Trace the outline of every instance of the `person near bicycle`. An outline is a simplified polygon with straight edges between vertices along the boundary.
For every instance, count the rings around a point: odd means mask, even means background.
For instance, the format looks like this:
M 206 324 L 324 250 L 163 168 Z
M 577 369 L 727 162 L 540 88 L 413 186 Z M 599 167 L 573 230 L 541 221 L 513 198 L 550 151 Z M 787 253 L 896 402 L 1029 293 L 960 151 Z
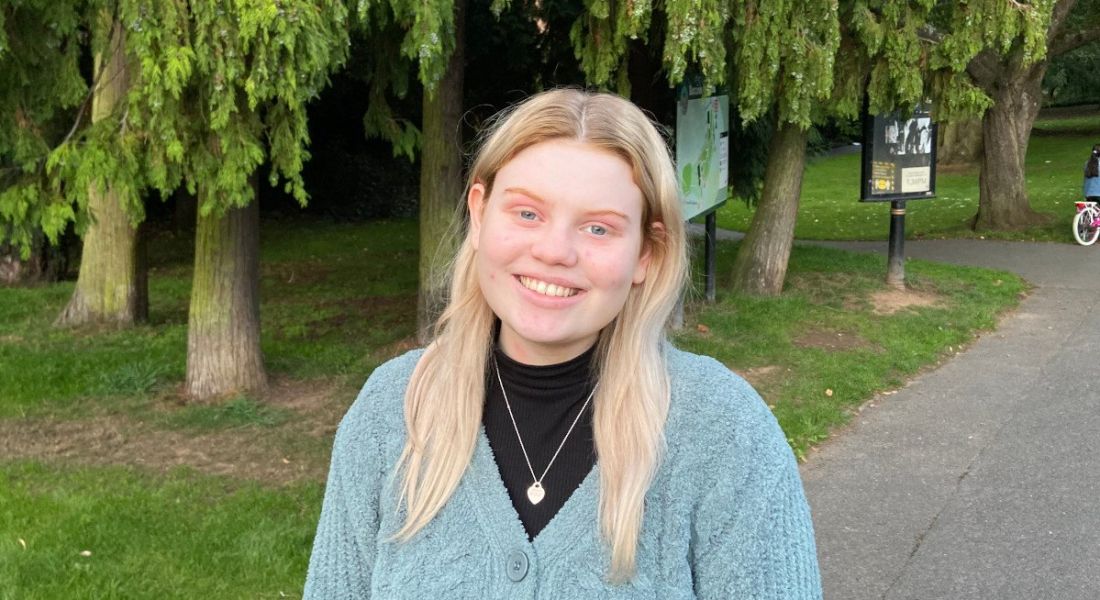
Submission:
M 1084 173 L 1083 194 L 1089 202 L 1100 202 L 1100 144 L 1097 144 L 1092 147 L 1091 155 L 1085 166 Z

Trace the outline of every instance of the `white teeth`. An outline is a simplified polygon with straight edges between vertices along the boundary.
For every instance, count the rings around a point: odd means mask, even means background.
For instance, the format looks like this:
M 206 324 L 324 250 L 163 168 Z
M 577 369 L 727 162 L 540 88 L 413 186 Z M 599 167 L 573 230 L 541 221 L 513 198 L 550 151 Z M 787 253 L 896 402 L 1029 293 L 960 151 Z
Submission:
M 524 287 L 543 295 L 558 297 L 569 297 L 575 295 L 578 291 L 577 289 L 560 286 L 535 279 L 530 277 L 520 276 L 519 280 Z

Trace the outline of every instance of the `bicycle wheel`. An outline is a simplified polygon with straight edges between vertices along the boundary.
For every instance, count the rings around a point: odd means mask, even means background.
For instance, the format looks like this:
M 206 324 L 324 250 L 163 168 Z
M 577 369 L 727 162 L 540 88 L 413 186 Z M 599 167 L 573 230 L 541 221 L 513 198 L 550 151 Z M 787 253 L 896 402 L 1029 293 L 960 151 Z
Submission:
M 1086 246 L 1094 244 L 1100 236 L 1100 228 L 1093 225 L 1094 218 L 1090 211 L 1085 210 L 1077 213 L 1074 218 L 1073 225 L 1073 231 L 1075 240 L 1080 244 Z

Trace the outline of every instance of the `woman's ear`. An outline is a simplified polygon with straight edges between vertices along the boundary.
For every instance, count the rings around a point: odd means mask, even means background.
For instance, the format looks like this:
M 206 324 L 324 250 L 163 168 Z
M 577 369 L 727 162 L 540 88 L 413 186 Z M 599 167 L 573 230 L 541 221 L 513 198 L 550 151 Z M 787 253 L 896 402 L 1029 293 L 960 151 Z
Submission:
M 467 197 L 467 204 L 470 217 L 470 235 L 474 249 L 477 250 L 479 242 L 481 224 L 486 200 L 485 195 L 485 188 L 484 184 L 480 182 L 476 182 L 470 187 Z
M 666 232 L 662 222 L 654 222 L 648 225 L 649 230 L 643 235 L 641 253 L 633 275 L 633 285 L 640 285 L 645 281 L 652 258 L 653 254 L 652 250 L 656 240 L 663 238 Z

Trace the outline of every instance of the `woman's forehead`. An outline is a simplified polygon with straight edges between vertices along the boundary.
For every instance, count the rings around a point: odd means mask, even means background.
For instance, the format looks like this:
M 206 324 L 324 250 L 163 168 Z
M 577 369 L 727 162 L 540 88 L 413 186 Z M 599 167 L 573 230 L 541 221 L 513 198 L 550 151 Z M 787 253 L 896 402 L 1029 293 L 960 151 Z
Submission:
M 643 198 L 642 193 L 635 181 L 632 166 L 617 154 L 591 144 L 568 140 L 552 140 L 530 146 L 517 154 L 498 171 L 493 182 L 493 195 L 521 193 L 543 202 L 562 202 L 568 200 L 589 204 L 617 206 L 621 209 L 632 208 L 631 212 L 641 212 Z

